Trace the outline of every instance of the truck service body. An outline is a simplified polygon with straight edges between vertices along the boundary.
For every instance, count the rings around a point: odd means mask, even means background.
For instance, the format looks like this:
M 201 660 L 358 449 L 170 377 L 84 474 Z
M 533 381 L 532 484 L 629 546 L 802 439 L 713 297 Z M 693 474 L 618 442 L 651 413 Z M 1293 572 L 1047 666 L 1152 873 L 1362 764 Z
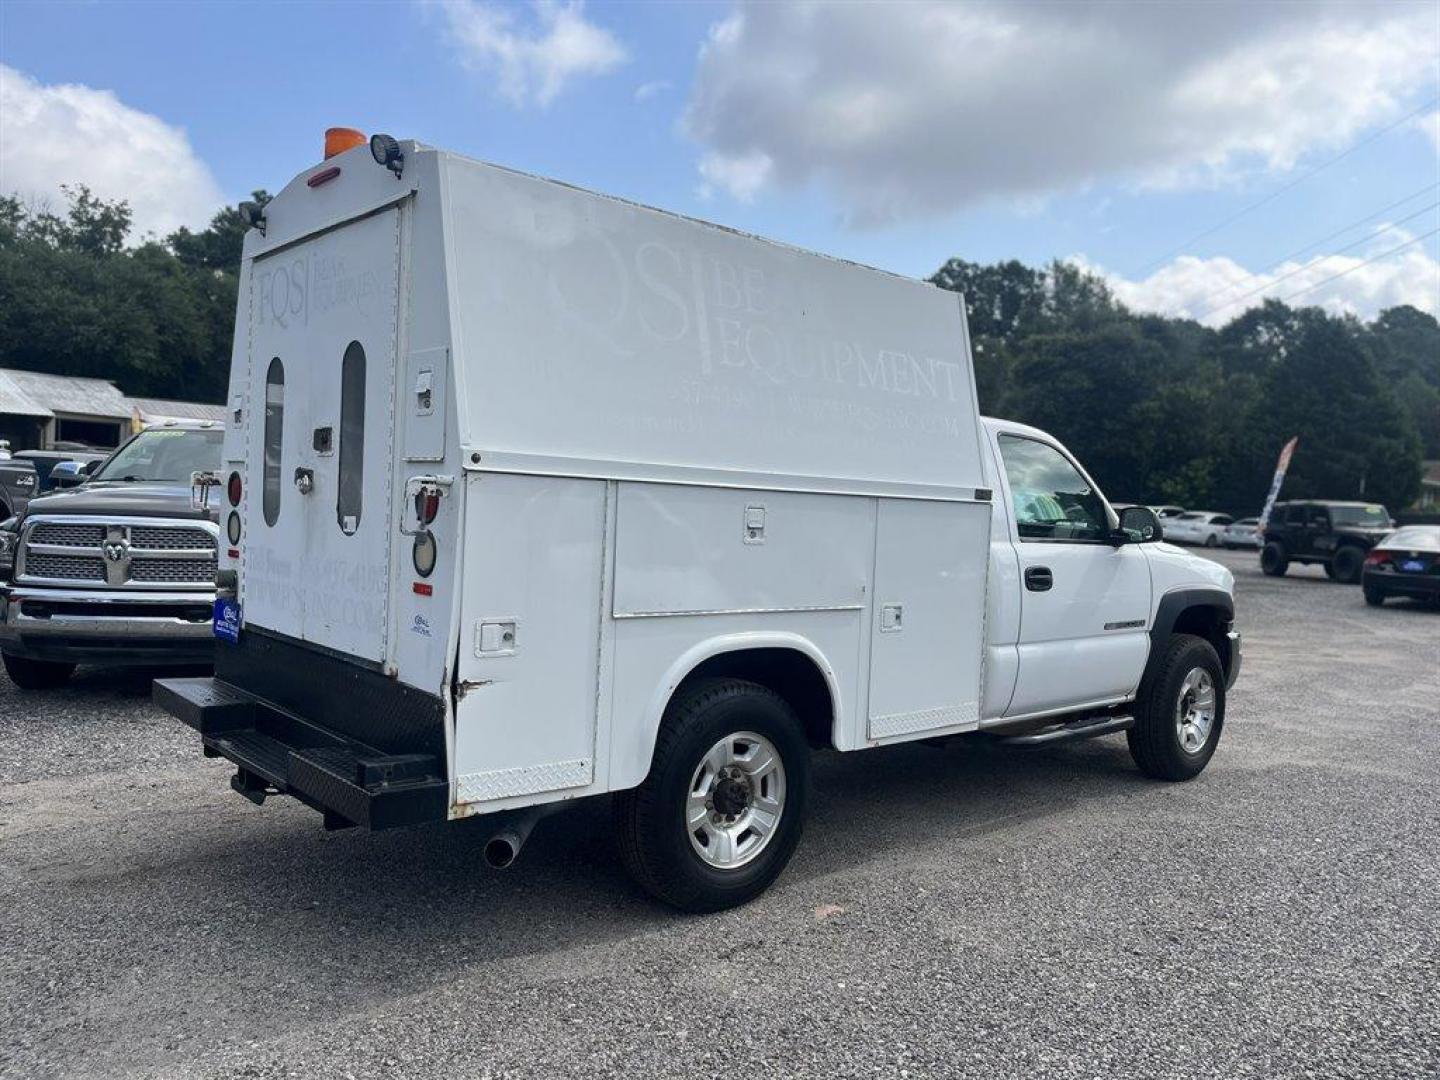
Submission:
M 979 417 L 962 298 L 931 286 L 408 142 L 346 151 L 304 172 L 268 204 L 245 240 L 223 468 L 216 676 L 158 682 L 156 699 L 201 733 L 206 751 L 237 764 L 233 786 L 253 800 L 288 793 L 324 812 L 327 824 L 377 827 L 490 814 L 493 863 L 508 863 L 539 813 L 580 797 L 614 792 L 621 851 L 638 880 L 662 899 L 693 910 L 743 902 L 778 875 L 799 837 L 807 780 L 806 747 L 863 748 L 974 732 L 1033 742 L 1127 729 L 1143 769 L 1177 779 L 1198 773 L 1213 751 L 1239 658 L 1229 572 L 1163 543 L 1146 509 L 1127 533 L 1083 470 L 1043 431 Z

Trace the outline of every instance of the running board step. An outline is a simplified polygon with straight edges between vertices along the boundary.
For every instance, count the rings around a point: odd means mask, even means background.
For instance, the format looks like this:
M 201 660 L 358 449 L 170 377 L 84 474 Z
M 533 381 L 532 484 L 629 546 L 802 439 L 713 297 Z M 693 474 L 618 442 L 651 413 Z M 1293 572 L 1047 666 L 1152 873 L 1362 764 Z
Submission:
M 1053 726 L 1025 734 L 999 737 L 998 741 L 1004 745 L 1024 747 L 1048 746 L 1070 741 L 1095 737 L 1127 730 L 1134 726 L 1133 715 L 1092 717 Z

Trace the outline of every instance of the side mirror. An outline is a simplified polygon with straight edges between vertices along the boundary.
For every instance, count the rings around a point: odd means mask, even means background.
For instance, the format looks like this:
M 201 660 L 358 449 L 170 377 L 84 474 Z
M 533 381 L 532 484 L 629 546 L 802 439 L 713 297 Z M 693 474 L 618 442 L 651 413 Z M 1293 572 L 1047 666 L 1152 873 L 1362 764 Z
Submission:
M 87 479 L 87 474 L 83 467 L 77 462 L 68 460 L 59 462 L 51 469 L 49 480 L 51 487 L 60 489 L 77 487 Z
M 1163 531 L 1159 520 L 1153 511 L 1143 506 L 1131 506 L 1121 511 L 1119 515 L 1119 528 L 1114 539 L 1117 544 L 1158 542 L 1163 539 Z

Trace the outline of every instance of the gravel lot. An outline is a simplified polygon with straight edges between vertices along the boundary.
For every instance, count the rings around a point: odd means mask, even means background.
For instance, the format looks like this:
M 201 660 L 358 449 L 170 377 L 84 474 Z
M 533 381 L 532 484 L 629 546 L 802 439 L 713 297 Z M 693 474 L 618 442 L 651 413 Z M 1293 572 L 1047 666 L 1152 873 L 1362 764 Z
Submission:
M 0 678 L 0 1076 L 213 1077 L 638 1076 L 1411 1077 L 1440 1075 L 1440 613 L 1394 600 L 1379 611 L 1310 567 L 1277 581 L 1260 576 L 1254 554 L 1220 554 L 1236 573 L 1247 658 L 1217 758 L 1197 782 L 1169 787 L 1140 779 L 1120 737 L 1030 753 L 978 745 L 906 747 L 817 760 L 814 810 L 799 854 L 773 891 L 745 909 L 711 917 L 680 917 L 641 898 L 612 857 L 603 801 L 543 822 L 512 872 L 483 869 L 484 829 L 471 823 L 376 835 L 322 832 L 318 816 L 285 799 L 257 809 L 229 791 L 227 766 L 200 757 L 198 739 L 149 704 L 148 678 L 85 670 L 61 692 L 23 696 Z

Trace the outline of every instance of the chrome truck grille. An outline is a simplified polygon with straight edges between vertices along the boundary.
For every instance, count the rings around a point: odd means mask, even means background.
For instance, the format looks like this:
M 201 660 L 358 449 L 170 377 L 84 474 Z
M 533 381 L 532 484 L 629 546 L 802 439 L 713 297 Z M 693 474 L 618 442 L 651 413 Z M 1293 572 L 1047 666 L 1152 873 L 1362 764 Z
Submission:
M 157 519 L 35 516 L 26 521 L 16 558 L 15 579 L 17 584 L 145 589 L 155 588 L 197 590 L 212 588 L 216 567 L 217 526 L 209 522 L 168 522 Z

